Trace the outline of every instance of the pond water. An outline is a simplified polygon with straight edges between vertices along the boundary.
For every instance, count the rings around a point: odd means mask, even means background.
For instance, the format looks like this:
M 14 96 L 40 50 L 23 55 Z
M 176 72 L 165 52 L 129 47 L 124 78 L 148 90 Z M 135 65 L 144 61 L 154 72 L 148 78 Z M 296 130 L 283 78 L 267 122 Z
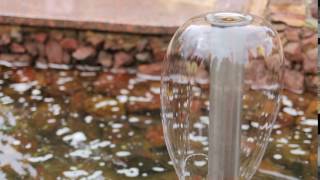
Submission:
M 160 88 L 159 78 L 140 75 L 133 71 L 103 72 L 88 72 L 73 70 L 42 70 L 29 67 L 14 69 L 0 66 L 0 179 L 110 179 L 114 180 L 129 179 L 172 180 L 177 179 L 163 141 L 161 121 L 159 114 L 160 104 L 159 98 Z M 285 91 L 282 101 L 281 112 L 272 135 L 271 141 L 261 166 L 253 179 L 257 180 L 306 179 L 316 179 L 317 165 L 317 118 L 317 100 L 316 95 L 307 93 L 299 96 Z

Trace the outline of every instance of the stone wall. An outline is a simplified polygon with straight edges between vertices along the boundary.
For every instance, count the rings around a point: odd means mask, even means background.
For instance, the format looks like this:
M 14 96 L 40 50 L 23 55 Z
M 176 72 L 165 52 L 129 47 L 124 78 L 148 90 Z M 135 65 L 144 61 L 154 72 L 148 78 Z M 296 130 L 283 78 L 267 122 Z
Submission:
M 97 32 L 76 30 L 64 29 L 53 29 L 43 28 L 10 26 L 2 25 L 0 28 L 0 59 L 14 63 L 14 65 L 40 65 L 40 67 L 48 66 L 54 68 L 58 65 L 69 65 L 69 68 L 74 67 L 81 68 L 81 65 L 89 65 L 98 69 L 102 68 L 113 68 L 132 67 L 155 62 L 161 62 L 165 53 L 165 50 L 170 38 L 169 36 L 154 36 L 146 35 L 120 34 L 104 32 Z M 58 68 L 67 68 L 67 66 L 61 66 Z
M 159 74 L 161 70 L 161 62 L 165 54 L 165 51 L 171 37 L 167 35 L 143 35 L 116 33 L 86 31 L 67 29 L 58 29 L 34 27 L 25 27 L 2 25 L 0 27 L 0 63 L 7 65 L 20 66 L 27 66 L 32 65 L 41 68 L 75 68 L 83 70 L 93 70 L 131 68 L 137 68 L 137 70 L 147 74 Z M 315 30 L 305 27 L 294 27 L 279 22 L 273 25 L 280 34 L 284 47 L 286 69 L 284 75 L 284 82 L 286 88 L 296 93 L 302 93 L 305 91 L 316 92 L 318 80 L 317 73 L 317 35 Z

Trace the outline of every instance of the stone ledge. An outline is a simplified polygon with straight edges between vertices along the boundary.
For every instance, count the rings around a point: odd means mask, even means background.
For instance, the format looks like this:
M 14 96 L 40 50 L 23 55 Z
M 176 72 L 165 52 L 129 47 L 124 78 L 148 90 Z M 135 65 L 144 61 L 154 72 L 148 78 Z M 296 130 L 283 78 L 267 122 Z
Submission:
M 62 20 L 53 20 L 33 18 L 16 17 L 4 16 L 0 16 L 0 24 L 17 25 L 36 26 L 40 27 L 59 28 L 75 29 L 86 30 L 94 30 L 125 33 L 146 34 L 172 34 L 176 31 L 177 27 L 155 26 L 140 25 L 120 24 L 111 23 L 95 22 L 80 21 Z
M 120 32 L 146 34 L 172 34 L 175 29 L 191 17 L 212 10 L 213 3 L 212 0 L 204 0 L 200 1 L 188 0 L 159 0 L 120 0 L 122 1 L 114 0 L 67 0 L 69 1 L 61 0 L 50 1 L 38 0 L 30 0 L 26 1 L 14 0 L 3 0 L 0 4 L 0 23 L 5 24 L 42 26 L 46 27 L 63 28 L 89 29 L 103 31 Z

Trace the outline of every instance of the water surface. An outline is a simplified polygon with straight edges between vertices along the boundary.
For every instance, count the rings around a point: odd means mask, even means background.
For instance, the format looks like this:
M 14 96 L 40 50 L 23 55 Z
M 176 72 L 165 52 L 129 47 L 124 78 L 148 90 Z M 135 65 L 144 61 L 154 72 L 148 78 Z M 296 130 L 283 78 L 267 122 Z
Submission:
M 160 85 L 158 78 L 154 77 L 150 79 L 130 71 L 108 72 L 86 72 L 74 70 L 43 70 L 31 68 L 22 68 L 14 69 L 0 66 L 0 179 L 32 179 L 36 178 L 53 179 L 136 179 L 165 180 L 177 179 L 163 142 L 161 122 L 159 114 L 160 103 L 159 99 Z M 282 101 L 283 105 L 272 136 L 271 141 L 261 166 L 254 179 L 258 180 L 274 180 L 316 179 L 317 121 L 317 102 L 316 95 L 307 93 L 299 96 L 286 91 Z

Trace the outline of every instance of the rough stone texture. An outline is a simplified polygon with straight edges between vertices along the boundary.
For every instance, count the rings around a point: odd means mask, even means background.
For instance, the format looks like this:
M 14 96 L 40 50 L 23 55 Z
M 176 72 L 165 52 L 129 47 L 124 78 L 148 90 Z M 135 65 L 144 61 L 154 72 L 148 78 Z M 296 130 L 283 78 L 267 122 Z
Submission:
M 7 34 L 2 34 L 0 40 L 0 45 L 8 45 L 11 41 L 10 36 Z
M 95 54 L 96 53 L 94 48 L 89 46 L 84 46 L 86 47 L 80 47 L 74 52 L 73 52 L 72 56 L 77 60 L 81 60 L 79 61 L 84 60 L 90 58 L 88 57 L 93 57 Z
M 288 44 L 284 46 L 284 51 L 285 55 L 289 60 L 296 61 L 301 61 L 302 59 L 302 50 L 300 44 L 297 42 L 292 42 L 288 43 Z
M 306 52 L 306 57 L 304 59 L 303 65 L 303 69 L 305 73 L 315 73 L 313 74 L 317 73 L 317 66 L 318 52 L 318 48 L 313 48 L 315 49 L 311 49 Z
M 46 55 L 49 63 L 58 64 L 69 63 L 67 60 L 66 63 L 63 59 L 63 50 L 59 43 L 55 41 L 49 41 L 46 45 L 45 52 L 46 50 Z
M 104 36 L 101 34 L 97 34 L 91 33 L 87 35 L 87 37 L 86 41 L 93 46 L 96 47 L 100 45 L 104 42 Z
M 304 91 L 304 77 L 303 73 L 294 70 L 290 70 L 286 69 L 284 72 L 284 85 L 286 89 L 296 93 L 299 94 L 303 93 Z
M 308 75 L 310 76 L 306 76 L 305 81 L 305 85 L 307 90 L 314 93 L 317 93 L 320 83 L 319 78 L 316 76 Z
M 138 68 L 138 73 L 150 75 L 160 75 L 162 70 L 162 63 L 158 63 L 160 62 L 151 64 L 143 65 L 139 65 Z
M 25 45 L 24 45 L 28 53 L 32 56 L 33 56 L 33 57 L 38 55 L 38 51 L 37 44 L 33 42 L 26 42 Z
M 113 63 L 112 55 L 107 53 L 108 52 L 102 51 L 100 51 L 98 56 L 98 60 L 99 64 L 101 64 L 103 67 L 108 68 L 112 67 Z
M 146 62 L 151 61 L 151 54 L 148 52 L 144 52 L 136 54 L 136 57 L 135 55 L 136 60 L 143 63 Z
M 131 57 L 128 53 L 123 52 L 119 52 L 115 54 L 115 57 L 114 68 L 118 68 L 122 67 L 126 65 L 130 65 L 133 61 L 132 55 Z
M 78 47 L 78 43 L 77 40 L 76 40 L 72 38 L 66 38 L 64 39 L 60 42 L 60 43 L 63 48 L 67 50 L 74 50 Z
M 24 53 L 26 51 L 25 47 L 21 45 L 16 43 L 12 43 L 10 47 L 11 51 L 11 52 L 16 53 Z
M 33 37 L 36 42 L 43 43 L 45 42 L 47 38 L 47 34 L 45 33 L 37 33 L 33 35 Z

